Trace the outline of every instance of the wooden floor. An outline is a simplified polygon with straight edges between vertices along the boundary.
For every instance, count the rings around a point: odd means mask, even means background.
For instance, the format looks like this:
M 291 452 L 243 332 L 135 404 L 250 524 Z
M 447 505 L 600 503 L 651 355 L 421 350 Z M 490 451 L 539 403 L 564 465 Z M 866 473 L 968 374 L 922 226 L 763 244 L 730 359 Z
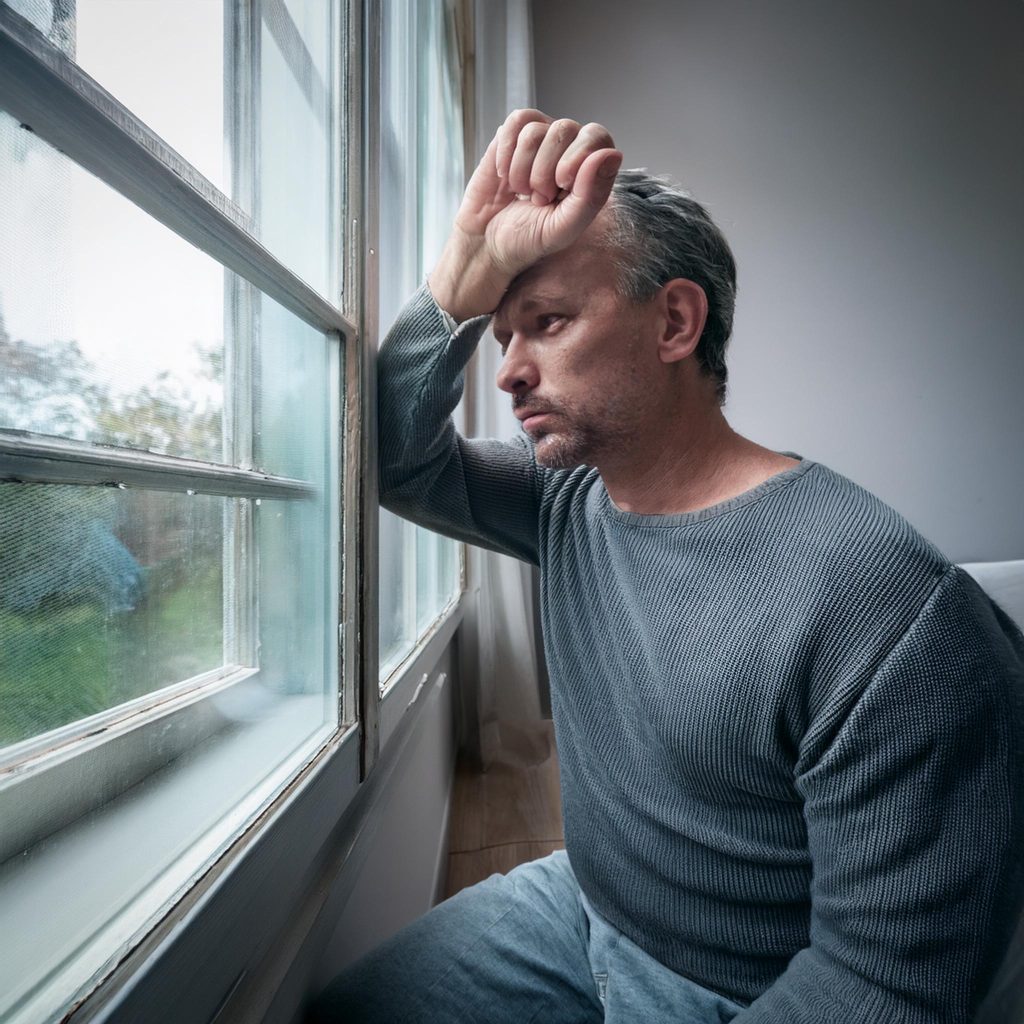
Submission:
M 456 769 L 452 800 L 446 897 L 497 872 L 504 873 L 519 864 L 564 848 L 558 776 L 557 756 L 553 740 L 549 745 L 550 753 L 544 761 L 528 766 L 496 762 L 484 773 L 475 772 L 461 762 Z

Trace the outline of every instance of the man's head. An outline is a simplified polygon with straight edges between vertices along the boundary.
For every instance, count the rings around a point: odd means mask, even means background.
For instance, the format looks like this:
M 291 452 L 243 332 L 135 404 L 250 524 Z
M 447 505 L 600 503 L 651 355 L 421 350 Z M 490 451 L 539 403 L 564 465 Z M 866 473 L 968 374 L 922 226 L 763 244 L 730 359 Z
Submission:
M 727 375 L 725 352 L 732 328 L 736 287 L 736 266 L 730 247 L 704 207 L 665 179 L 652 176 L 640 169 L 627 169 L 618 173 L 609 204 L 613 221 L 605 236 L 618 271 L 622 296 L 639 303 L 650 300 L 664 283 L 681 277 L 699 284 L 707 297 L 708 311 L 704 330 L 694 356 L 703 371 L 715 381 L 719 403 L 724 403 Z
M 730 329 L 736 273 L 728 247 L 702 207 L 676 189 L 639 171 L 621 173 L 611 200 L 576 242 L 532 265 L 513 282 L 495 314 L 492 328 L 505 353 L 497 384 L 513 396 L 514 410 L 535 442 L 538 461 L 555 469 L 588 462 L 605 470 L 686 431 L 686 421 L 720 405 L 725 383 L 724 349 Z

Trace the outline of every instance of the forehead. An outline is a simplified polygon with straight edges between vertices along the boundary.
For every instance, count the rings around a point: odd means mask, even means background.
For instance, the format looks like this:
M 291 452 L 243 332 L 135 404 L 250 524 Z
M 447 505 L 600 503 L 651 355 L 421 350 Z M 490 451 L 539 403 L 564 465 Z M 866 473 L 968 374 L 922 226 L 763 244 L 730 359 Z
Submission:
M 581 305 L 597 294 L 614 290 L 617 282 L 617 273 L 615 264 L 604 241 L 604 216 L 599 216 L 576 242 L 567 248 L 543 259 L 525 270 L 512 283 L 494 315 L 495 325 L 500 324 L 511 316 L 526 314 L 555 303 L 568 302 Z

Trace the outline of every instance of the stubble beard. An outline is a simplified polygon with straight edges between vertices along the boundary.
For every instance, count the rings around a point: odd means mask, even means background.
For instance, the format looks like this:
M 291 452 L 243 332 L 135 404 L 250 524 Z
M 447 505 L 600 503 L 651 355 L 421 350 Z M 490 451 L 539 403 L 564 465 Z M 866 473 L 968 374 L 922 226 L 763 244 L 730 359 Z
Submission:
M 557 470 L 571 469 L 589 462 L 588 456 L 590 447 L 584 431 L 576 429 L 565 432 L 556 432 L 546 433 L 534 439 L 537 463 L 546 468 Z
M 616 455 L 628 449 L 631 440 L 636 436 L 634 426 L 628 417 L 623 416 L 623 409 L 617 407 L 619 403 L 613 403 L 601 416 L 599 426 L 580 417 L 569 416 L 563 409 L 561 416 L 569 421 L 560 429 L 556 428 L 533 435 L 535 456 L 539 465 L 549 469 L 566 470 L 586 465 L 597 466 L 603 456 Z

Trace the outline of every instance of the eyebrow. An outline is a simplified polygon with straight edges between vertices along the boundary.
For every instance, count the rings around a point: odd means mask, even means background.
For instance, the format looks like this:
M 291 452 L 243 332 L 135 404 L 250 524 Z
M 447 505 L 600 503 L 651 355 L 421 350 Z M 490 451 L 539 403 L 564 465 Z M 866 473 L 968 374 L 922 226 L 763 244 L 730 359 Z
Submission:
M 522 299 L 514 298 L 512 303 L 519 312 L 527 314 L 536 309 L 551 306 L 557 307 L 563 305 L 570 300 L 569 294 L 562 292 L 552 292 L 531 293 Z M 500 318 L 508 311 L 504 310 L 496 313 L 492 319 L 492 331 L 503 329 L 502 325 L 504 321 Z
M 541 306 L 554 305 L 560 305 L 568 300 L 568 296 L 562 292 L 541 292 L 537 293 L 532 293 L 518 304 L 523 311 L 528 311 Z

